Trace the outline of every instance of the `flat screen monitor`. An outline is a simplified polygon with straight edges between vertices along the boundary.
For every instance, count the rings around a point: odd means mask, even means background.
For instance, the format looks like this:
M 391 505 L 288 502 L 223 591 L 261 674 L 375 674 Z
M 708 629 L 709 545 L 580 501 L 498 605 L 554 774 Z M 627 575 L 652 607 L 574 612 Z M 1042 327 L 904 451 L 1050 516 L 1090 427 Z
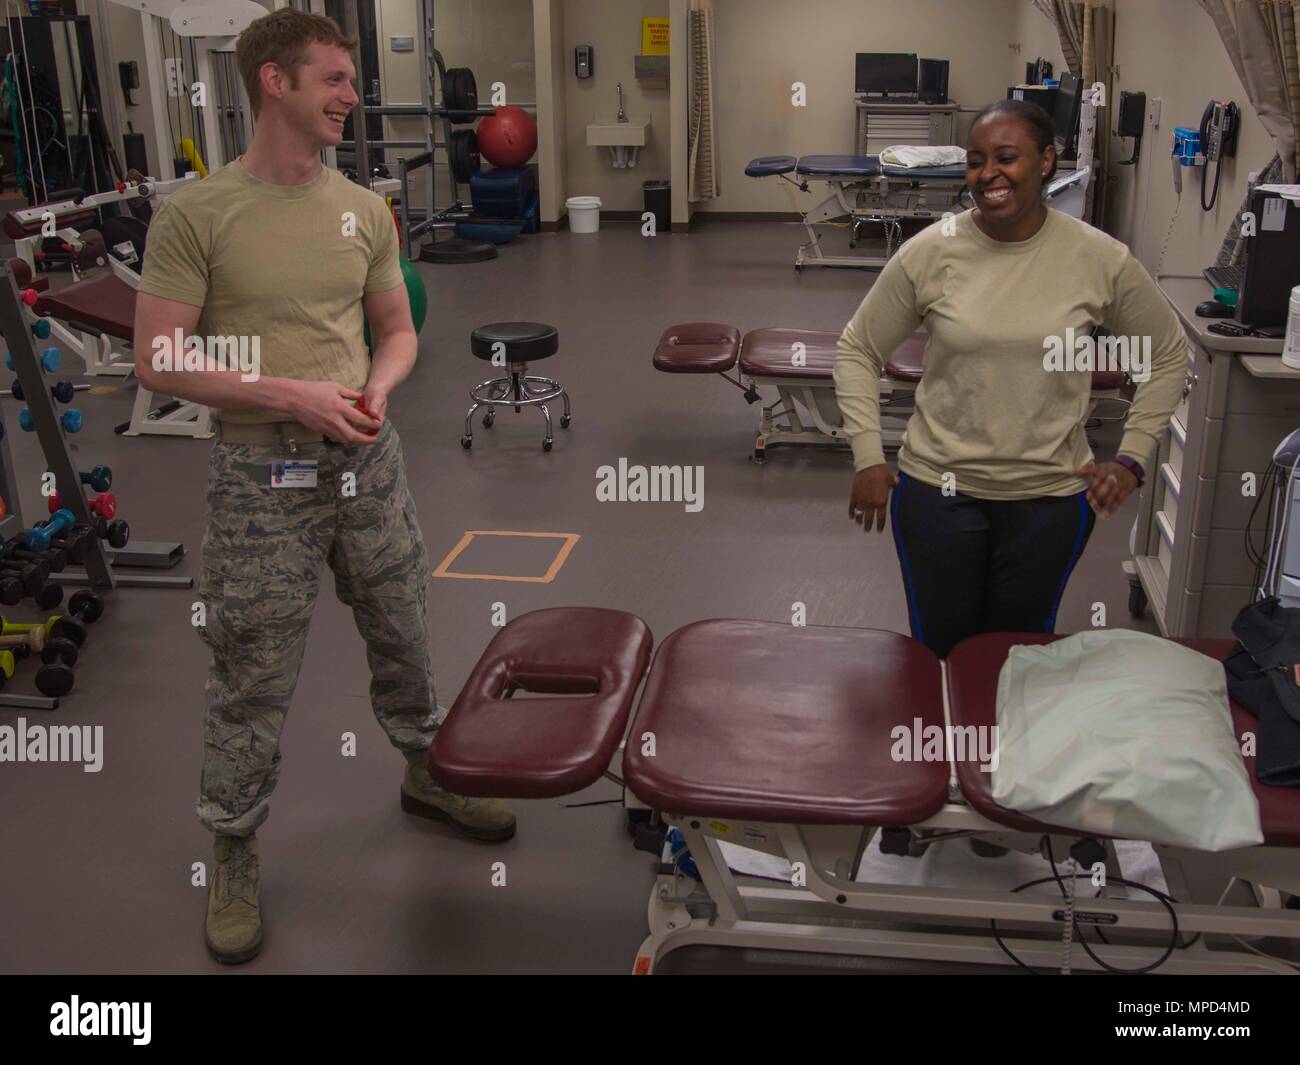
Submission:
M 858 94 L 916 95 L 918 90 L 918 56 L 914 53 L 856 53 L 855 90 Z
M 1063 158 L 1070 159 L 1075 157 L 1076 139 L 1080 121 L 1081 103 L 1080 83 L 1078 77 L 1068 71 L 1063 71 L 1060 78 L 1060 83 L 1052 114 L 1055 140 L 1058 151 Z

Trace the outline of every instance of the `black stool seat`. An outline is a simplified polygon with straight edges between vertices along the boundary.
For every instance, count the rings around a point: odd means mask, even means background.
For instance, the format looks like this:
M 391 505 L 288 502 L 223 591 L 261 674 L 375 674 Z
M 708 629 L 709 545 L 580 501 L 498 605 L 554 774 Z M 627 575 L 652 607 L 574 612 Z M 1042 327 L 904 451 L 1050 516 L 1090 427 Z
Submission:
M 495 345 L 501 343 L 505 344 L 505 356 L 507 363 L 518 363 L 531 362 L 552 356 L 558 351 L 558 330 L 553 326 L 531 322 L 499 322 L 478 327 L 471 333 L 471 351 L 474 356 L 483 360 L 492 360 Z

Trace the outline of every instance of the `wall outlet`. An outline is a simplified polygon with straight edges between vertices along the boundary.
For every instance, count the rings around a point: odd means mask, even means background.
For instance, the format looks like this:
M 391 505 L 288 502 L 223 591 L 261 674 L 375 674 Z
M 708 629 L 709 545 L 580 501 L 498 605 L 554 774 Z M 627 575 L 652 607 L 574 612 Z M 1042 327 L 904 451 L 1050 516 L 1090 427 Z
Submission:
M 1148 122 L 1153 129 L 1158 129 L 1160 124 L 1162 105 L 1162 99 L 1153 97 L 1148 100 L 1147 117 Z

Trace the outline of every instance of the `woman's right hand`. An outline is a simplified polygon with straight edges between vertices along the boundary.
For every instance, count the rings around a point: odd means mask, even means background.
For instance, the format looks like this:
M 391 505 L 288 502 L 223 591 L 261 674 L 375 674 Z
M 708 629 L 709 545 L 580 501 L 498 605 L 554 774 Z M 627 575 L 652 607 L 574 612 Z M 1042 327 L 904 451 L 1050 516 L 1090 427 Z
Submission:
M 898 485 L 898 477 L 885 463 L 860 470 L 853 479 L 849 516 L 864 527 L 864 531 L 870 531 L 873 523 L 877 531 L 883 531 L 886 522 L 890 492 Z

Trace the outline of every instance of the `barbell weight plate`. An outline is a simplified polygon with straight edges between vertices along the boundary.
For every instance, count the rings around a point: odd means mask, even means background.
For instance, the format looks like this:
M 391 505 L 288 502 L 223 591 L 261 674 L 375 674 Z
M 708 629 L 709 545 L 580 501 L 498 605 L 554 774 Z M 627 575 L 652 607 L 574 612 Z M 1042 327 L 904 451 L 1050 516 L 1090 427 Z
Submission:
M 472 123 L 477 117 L 478 100 L 476 81 L 472 70 L 468 68 L 448 68 L 444 84 L 443 107 L 450 113 L 448 117 L 454 123 Z
M 472 174 L 480 171 L 481 165 L 476 132 L 470 129 L 460 129 L 452 132 L 448 147 L 449 160 L 453 179 L 459 184 L 468 184 Z

